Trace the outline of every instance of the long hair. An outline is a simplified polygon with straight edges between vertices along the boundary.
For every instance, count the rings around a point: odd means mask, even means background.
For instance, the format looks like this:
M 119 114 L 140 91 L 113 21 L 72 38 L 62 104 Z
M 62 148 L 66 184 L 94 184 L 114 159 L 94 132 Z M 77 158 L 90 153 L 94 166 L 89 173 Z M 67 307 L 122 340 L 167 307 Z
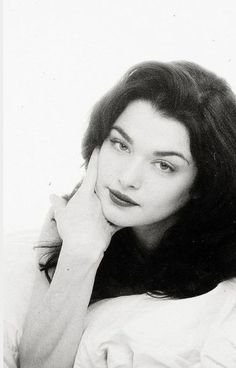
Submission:
M 155 109 L 167 117 L 176 119 L 187 128 L 190 138 L 190 150 L 197 167 L 197 175 L 190 193 L 190 200 L 179 212 L 177 222 L 167 230 L 159 244 L 153 250 L 151 254 L 147 254 L 141 249 L 129 228 L 122 229 L 114 235 L 97 272 L 91 300 L 120 295 L 146 292 L 154 296 L 162 295 L 174 298 L 192 297 L 209 291 L 222 281 L 236 276 L 236 105 L 235 96 L 225 81 L 196 64 L 188 62 L 173 62 L 167 63 L 145 62 L 132 67 L 111 91 L 106 94 L 95 106 L 92 112 L 89 124 L 83 140 L 82 153 L 86 166 L 95 147 L 101 147 L 116 120 L 132 100 L 140 100 L 149 101 Z M 49 279 L 49 271 L 56 267 L 61 245 L 57 244 L 48 254 L 46 262 L 40 264 Z M 70 199 L 77 188 L 66 198 Z

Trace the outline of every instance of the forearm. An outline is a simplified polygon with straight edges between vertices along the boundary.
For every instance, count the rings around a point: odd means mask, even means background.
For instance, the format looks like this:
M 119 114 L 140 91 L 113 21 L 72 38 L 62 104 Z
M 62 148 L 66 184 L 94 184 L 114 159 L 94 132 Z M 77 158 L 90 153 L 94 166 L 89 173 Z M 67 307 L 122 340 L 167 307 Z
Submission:
M 63 246 L 56 270 L 51 284 L 43 299 L 38 307 L 30 310 L 27 317 L 20 346 L 20 364 L 21 368 L 50 368 L 55 367 L 60 368 L 68 368 L 73 366 L 74 359 L 79 345 L 83 330 L 84 320 L 91 295 L 97 269 L 103 256 L 97 256 L 93 260 L 77 254 L 69 254 L 66 247 Z

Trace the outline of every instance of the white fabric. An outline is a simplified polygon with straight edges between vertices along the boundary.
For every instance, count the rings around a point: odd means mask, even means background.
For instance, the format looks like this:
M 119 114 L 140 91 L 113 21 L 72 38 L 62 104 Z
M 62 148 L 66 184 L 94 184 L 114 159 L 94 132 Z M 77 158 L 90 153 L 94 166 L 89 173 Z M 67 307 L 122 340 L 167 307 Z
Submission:
M 217 288 L 201 296 L 180 300 L 155 299 L 144 294 L 140 295 L 124 296 L 100 301 L 90 306 L 85 323 L 85 330 L 76 357 L 74 368 L 155 368 L 175 368 L 179 367 L 208 368 L 218 367 L 235 368 L 236 364 L 236 279 L 220 283 Z M 6 322 L 5 333 L 4 368 L 14 368 L 19 367 L 18 358 L 18 348 L 24 321 L 31 295 L 36 265 L 32 248 L 36 236 L 28 236 L 28 242 L 25 237 L 8 248 L 5 263 L 6 268 L 5 275 L 7 286 L 5 292 L 5 318 Z
M 85 326 L 85 331 L 76 358 L 74 368 L 132 368 L 152 368 L 157 367 L 180 368 L 191 367 L 198 368 L 202 367 L 207 368 L 219 367 L 236 368 L 236 279 L 219 284 L 214 290 L 201 296 L 179 300 L 155 299 L 146 295 L 124 296 L 99 302 L 89 308 Z
M 35 253 L 33 248 L 39 236 L 37 231 L 31 231 L 29 232 L 10 234 L 5 241 L 4 254 L 4 335 L 4 367 L 11 368 L 19 367 L 18 358 L 18 348 L 22 332 L 23 325 L 30 300 L 34 280 L 36 263 Z

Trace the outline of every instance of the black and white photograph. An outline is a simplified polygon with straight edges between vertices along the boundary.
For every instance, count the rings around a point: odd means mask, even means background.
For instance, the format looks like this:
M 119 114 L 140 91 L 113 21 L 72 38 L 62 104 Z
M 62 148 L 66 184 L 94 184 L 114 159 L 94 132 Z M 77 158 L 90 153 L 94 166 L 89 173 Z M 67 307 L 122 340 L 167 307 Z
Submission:
M 236 36 L 236 3 L 232 0 L 219 1 L 155 0 L 67 0 L 4 0 L 3 90 L 4 124 L 3 135 L 4 281 L 4 321 L 3 368 L 236 368 Z

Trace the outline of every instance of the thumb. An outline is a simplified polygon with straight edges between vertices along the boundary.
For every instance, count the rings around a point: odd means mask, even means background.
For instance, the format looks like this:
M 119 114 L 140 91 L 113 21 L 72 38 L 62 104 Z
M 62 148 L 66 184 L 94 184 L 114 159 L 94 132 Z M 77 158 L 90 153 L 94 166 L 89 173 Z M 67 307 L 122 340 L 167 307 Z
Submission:
M 49 199 L 52 205 L 52 207 L 54 211 L 54 213 L 57 212 L 62 209 L 66 207 L 67 201 L 67 200 L 61 197 L 54 194 L 51 194 L 49 197 Z

